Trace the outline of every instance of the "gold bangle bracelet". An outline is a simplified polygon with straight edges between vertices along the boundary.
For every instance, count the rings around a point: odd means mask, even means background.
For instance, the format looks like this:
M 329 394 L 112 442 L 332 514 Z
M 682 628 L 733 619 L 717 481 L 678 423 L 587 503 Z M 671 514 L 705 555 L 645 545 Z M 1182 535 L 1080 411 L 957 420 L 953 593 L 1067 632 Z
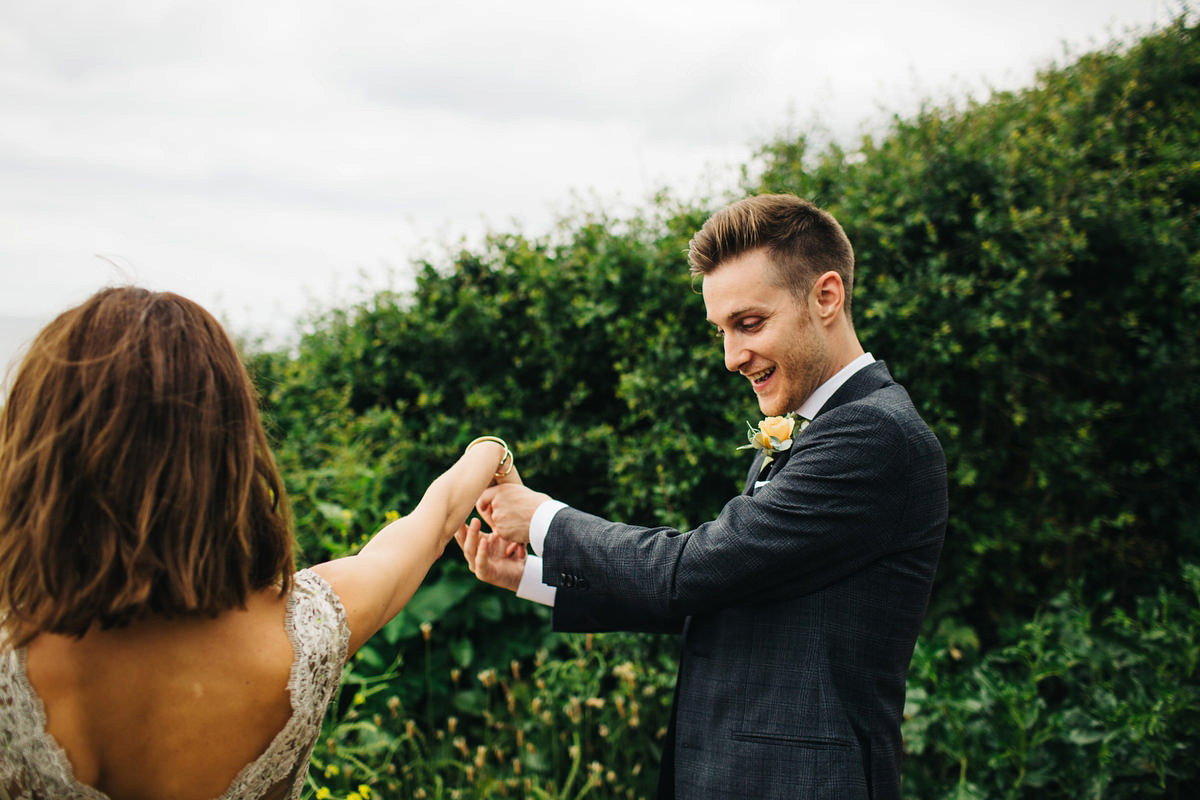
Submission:
M 493 436 L 481 436 L 471 441 L 465 448 L 464 453 L 469 450 L 478 443 L 487 441 L 496 443 L 503 447 L 504 453 L 494 475 L 496 477 L 502 477 L 508 475 L 513 468 L 513 454 L 507 443 L 503 439 Z

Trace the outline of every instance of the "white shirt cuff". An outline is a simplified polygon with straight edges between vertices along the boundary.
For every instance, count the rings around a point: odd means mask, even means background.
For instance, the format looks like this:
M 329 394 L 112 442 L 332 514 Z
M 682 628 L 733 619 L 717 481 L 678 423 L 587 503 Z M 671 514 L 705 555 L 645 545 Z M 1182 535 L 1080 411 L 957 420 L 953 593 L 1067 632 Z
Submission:
M 542 582 L 543 559 L 533 554 L 527 554 L 522 577 L 516 593 L 517 597 L 536 602 L 549 606 L 553 606 L 556 598 L 556 587 L 548 585 Z
M 567 507 L 565 503 L 552 499 L 544 502 L 536 509 L 531 519 L 529 530 L 529 543 L 534 553 L 539 555 L 543 553 L 545 539 L 552 521 L 557 512 L 563 508 Z

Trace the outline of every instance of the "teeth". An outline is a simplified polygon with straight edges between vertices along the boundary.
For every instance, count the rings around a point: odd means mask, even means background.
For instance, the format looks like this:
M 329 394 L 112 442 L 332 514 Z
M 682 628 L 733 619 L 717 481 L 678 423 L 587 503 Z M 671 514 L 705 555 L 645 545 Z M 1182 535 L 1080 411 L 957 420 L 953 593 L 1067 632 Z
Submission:
M 749 376 L 753 383 L 757 383 L 761 382 L 771 375 L 776 369 L 772 367 Z

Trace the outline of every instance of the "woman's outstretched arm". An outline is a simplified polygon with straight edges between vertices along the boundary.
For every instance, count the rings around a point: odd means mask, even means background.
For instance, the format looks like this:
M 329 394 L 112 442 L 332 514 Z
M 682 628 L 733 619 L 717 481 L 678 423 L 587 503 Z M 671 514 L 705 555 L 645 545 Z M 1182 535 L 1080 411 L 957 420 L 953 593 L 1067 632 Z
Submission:
M 408 514 L 382 527 L 357 554 L 316 565 L 312 568 L 330 583 L 345 607 L 350 633 L 349 654 L 353 653 L 407 604 L 446 545 L 464 524 L 480 494 L 494 481 L 520 482 L 516 470 L 512 468 L 511 455 L 505 446 L 488 438 L 469 445 L 457 462 L 432 482 L 416 507 Z

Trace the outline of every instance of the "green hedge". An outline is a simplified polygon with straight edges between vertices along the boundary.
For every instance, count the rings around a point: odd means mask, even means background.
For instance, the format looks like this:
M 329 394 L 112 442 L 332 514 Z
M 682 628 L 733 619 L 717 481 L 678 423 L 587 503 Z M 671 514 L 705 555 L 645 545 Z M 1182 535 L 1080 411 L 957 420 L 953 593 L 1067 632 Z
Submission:
M 1078 584 L 1051 599 L 1030 621 L 1001 630 L 999 646 L 981 653 L 977 642 L 946 620 L 918 643 L 910 673 L 903 731 L 907 756 L 904 774 L 906 795 L 915 798 L 1101 798 L 1194 797 L 1199 786 L 1197 761 L 1200 751 L 1200 647 L 1194 634 L 1200 626 L 1200 566 L 1192 564 L 1182 569 L 1183 592 L 1162 589 L 1137 601 L 1131 610 L 1109 609 L 1110 594 L 1088 606 Z
M 1034 87 L 957 107 L 931 105 L 856 146 L 813 149 L 805 137 L 774 140 L 746 170 L 745 191 L 794 191 L 830 208 L 848 230 L 859 259 L 854 317 L 863 343 L 905 383 L 947 451 L 952 515 L 928 622 L 910 678 L 906 782 L 913 797 L 1179 797 L 1197 789 L 1196 656 L 1196 563 L 1200 563 L 1200 430 L 1191 415 L 1200 405 L 1200 210 L 1200 30 L 1184 15 L 1162 31 L 1042 73 Z M 252 356 L 294 505 L 304 560 L 324 559 L 356 548 L 389 511 L 409 509 L 429 480 L 477 434 L 508 437 L 529 483 L 584 509 L 631 521 L 688 527 L 712 516 L 739 487 L 747 456 L 735 450 L 758 409 L 739 379 L 726 373 L 685 268 L 686 241 L 723 198 L 684 202 L 661 194 L 633 219 L 576 211 L 542 238 L 496 233 L 485 243 L 418 266 L 414 287 L 316 317 L 294 350 Z M 499 713 L 499 699 L 572 707 L 589 658 L 613 691 L 612 661 L 637 663 L 648 686 L 672 680 L 673 642 L 643 637 L 580 639 L 548 635 L 545 611 L 475 583 L 451 552 L 405 611 L 352 664 L 314 779 L 344 792 L 365 783 L 472 797 L 510 791 L 559 796 L 640 796 L 650 791 L 653 764 L 615 782 L 581 776 L 595 760 L 603 778 L 612 743 L 586 734 L 601 723 L 651 754 L 654 746 L 613 710 L 552 727 L 527 760 L 517 738 L 537 735 L 521 712 Z M 501 752 L 467 776 L 455 738 Z M 523 676 L 485 687 L 476 676 L 513 669 Z M 385 768 L 395 758 L 420 760 L 408 778 Z M 665 703 L 644 713 L 656 731 Z M 545 758 L 555 741 L 571 757 Z

